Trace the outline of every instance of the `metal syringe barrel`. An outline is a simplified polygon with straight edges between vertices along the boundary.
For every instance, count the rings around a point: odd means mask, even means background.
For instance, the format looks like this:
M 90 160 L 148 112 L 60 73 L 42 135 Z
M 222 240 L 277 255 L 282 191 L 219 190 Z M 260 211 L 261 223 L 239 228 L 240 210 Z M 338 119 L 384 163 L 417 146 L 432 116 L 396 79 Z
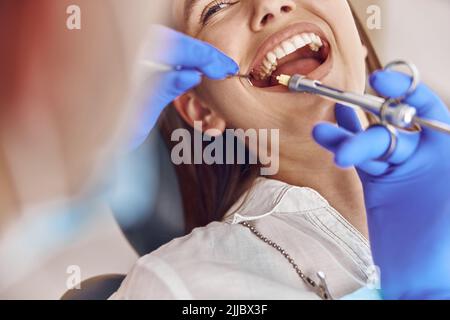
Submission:
M 290 91 L 310 93 L 324 97 L 336 102 L 340 102 L 352 106 L 357 106 L 380 117 L 383 109 L 387 102 L 385 99 L 367 94 L 363 95 L 349 92 L 346 92 L 330 87 L 324 85 L 320 82 L 316 80 L 311 80 L 299 75 L 293 75 L 289 81 L 288 86 Z M 389 106 L 384 109 L 384 119 L 392 125 L 402 128 L 407 128 L 412 126 L 417 113 L 416 109 L 406 104 L 395 104 L 395 106 Z

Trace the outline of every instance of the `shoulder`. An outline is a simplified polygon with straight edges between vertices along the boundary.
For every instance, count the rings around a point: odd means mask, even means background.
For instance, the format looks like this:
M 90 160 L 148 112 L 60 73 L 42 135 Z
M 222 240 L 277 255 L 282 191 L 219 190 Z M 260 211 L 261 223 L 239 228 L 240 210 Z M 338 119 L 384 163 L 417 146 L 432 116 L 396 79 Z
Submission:
M 200 259 L 204 256 L 206 257 L 210 255 L 212 251 L 216 250 L 218 247 L 223 246 L 234 238 L 242 236 L 242 235 L 245 230 L 241 225 L 234 225 L 224 222 L 214 222 L 206 226 L 194 229 L 190 234 L 180 238 L 175 239 L 142 259 L 143 262 L 154 257 L 158 257 L 165 260 L 189 260 L 195 256 L 197 260 Z
M 230 260 L 237 252 L 232 248 L 238 248 L 240 242 L 249 241 L 242 238 L 246 236 L 246 229 L 239 225 L 233 225 L 222 222 L 214 222 L 207 226 L 193 230 L 189 235 L 172 241 L 153 252 L 139 259 L 130 272 L 119 290 L 111 299 L 193 299 L 191 292 L 193 287 L 207 287 L 214 275 L 220 274 L 224 266 L 224 261 Z

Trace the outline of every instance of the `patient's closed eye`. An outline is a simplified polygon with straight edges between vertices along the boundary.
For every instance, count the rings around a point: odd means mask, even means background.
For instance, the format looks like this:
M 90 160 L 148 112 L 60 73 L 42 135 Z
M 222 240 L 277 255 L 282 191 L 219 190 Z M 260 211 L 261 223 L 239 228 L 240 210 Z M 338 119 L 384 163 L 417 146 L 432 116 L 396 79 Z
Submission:
M 225 9 L 230 7 L 238 2 L 239 1 L 223 0 L 215 0 L 206 7 L 205 8 L 201 16 L 201 21 L 203 25 L 206 25 L 207 23 L 210 19 L 212 17 L 219 12 Z

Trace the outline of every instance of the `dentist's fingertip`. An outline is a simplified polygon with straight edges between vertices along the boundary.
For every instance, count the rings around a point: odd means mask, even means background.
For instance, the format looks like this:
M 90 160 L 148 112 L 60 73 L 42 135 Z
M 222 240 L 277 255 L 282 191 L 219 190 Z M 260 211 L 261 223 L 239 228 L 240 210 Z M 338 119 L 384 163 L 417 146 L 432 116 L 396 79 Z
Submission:
M 325 137 L 328 129 L 325 123 L 319 123 L 313 128 L 312 132 L 312 136 L 313 138 L 319 145 L 324 146 L 325 144 Z
M 224 72 L 228 75 L 234 75 L 238 73 L 240 69 L 239 65 L 230 57 L 223 53 L 219 51 L 218 50 L 218 55 L 219 59 L 223 65 L 224 69 Z
M 212 63 L 204 67 L 203 71 L 204 71 L 205 75 L 214 80 L 223 80 L 231 75 L 235 75 L 239 69 L 233 60 L 231 63 L 230 60 L 226 58 L 222 55 L 219 55 L 216 60 Z
M 355 110 L 351 107 L 349 106 L 347 106 L 344 104 L 340 103 L 336 103 L 335 106 L 335 110 L 338 111 L 345 111 L 350 110 L 348 109 Z
M 347 169 L 353 166 L 354 165 L 351 160 L 346 153 L 342 148 L 336 152 L 335 159 L 335 164 L 339 167 L 343 169 Z
M 371 85 L 372 86 L 378 86 L 376 85 L 382 83 L 385 81 L 389 79 L 389 77 L 393 75 L 393 72 L 390 70 L 378 70 L 371 74 L 369 78 L 369 82 Z
M 335 158 L 335 162 L 336 166 L 342 169 L 347 169 L 351 167 L 352 166 L 348 164 L 337 158 Z
M 231 68 L 232 72 L 231 70 L 231 75 L 235 75 L 239 73 L 240 69 L 240 66 L 233 60 L 231 60 L 231 64 L 232 64 Z
M 375 71 L 371 74 L 369 78 L 372 79 L 374 79 L 382 73 L 386 71 L 383 70 L 377 70 Z

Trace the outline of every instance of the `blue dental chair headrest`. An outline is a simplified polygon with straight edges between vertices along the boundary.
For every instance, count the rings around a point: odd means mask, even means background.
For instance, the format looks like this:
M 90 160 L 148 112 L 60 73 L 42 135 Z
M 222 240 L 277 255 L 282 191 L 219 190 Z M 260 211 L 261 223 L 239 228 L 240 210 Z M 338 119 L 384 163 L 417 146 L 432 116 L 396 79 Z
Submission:
M 112 207 L 115 217 L 128 241 L 140 256 L 146 255 L 174 239 L 185 235 L 185 226 L 181 196 L 175 169 L 170 157 L 170 153 L 160 134 L 159 130 L 155 129 L 141 148 L 131 155 L 133 159 L 130 166 L 138 167 L 142 170 L 135 170 L 130 179 L 129 188 L 135 188 L 139 195 L 138 199 L 130 201 L 130 195 L 124 205 L 117 205 L 113 202 Z M 129 217 L 137 217 L 130 224 Z

